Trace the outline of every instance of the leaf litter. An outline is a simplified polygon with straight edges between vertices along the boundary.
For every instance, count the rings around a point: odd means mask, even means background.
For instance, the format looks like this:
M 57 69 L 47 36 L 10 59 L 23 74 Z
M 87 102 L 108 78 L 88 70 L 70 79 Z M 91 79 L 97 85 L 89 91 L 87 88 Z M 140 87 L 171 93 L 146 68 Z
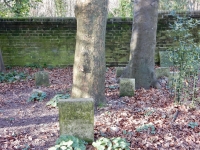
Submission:
M 161 89 L 156 89 L 152 88 L 148 90 L 142 89 L 135 90 L 135 97 L 119 97 L 119 85 L 116 76 L 114 66 L 106 70 L 105 92 L 107 103 L 106 107 L 99 107 L 95 114 L 94 133 L 95 139 L 102 137 L 112 138 L 113 137 L 122 137 L 129 141 L 131 150 L 148 149 L 192 149 L 196 150 L 200 149 L 200 116 L 199 103 L 196 104 L 196 109 L 190 109 L 188 101 L 181 105 L 176 105 L 168 90 L 163 84 Z M 7 70 L 7 72 L 14 71 L 23 72 L 27 74 L 27 78 L 18 80 L 11 83 L 0 83 L 0 149 L 4 150 L 19 149 L 47 149 L 55 144 L 55 142 L 59 135 L 58 110 L 59 109 L 46 106 L 46 103 L 57 94 L 70 94 L 72 86 L 72 67 L 63 68 L 43 69 L 50 74 L 50 86 L 46 87 L 36 87 L 34 81 L 34 73 L 41 69 L 32 68 L 14 67 L 13 69 Z M 46 92 L 47 97 L 43 101 L 37 102 L 26 102 L 34 88 Z M 87 146 L 87 149 L 92 149 L 92 146 Z

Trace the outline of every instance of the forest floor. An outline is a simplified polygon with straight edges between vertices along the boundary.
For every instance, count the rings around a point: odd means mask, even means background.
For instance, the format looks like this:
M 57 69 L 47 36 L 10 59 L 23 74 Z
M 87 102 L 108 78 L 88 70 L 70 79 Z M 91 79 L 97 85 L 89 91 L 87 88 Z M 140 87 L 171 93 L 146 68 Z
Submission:
M 102 136 L 107 137 L 122 137 L 129 141 L 131 150 L 158 150 L 172 149 L 183 150 L 200 150 L 200 102 L 195 102 L 195 107 L 191 107 L 191 101 L 186 100 L 180 105 L 176 105 L 169 91 L 165 86 L 166 82 L 161 79 L 162 89 L 156 89 L 152 88 L 148 90 L 142 89 L 136 90 L 134 97 L 119 97 L 119 85 L 115 76 L 115 68 L 108 68 L 106 74 L 106 80 L 105 84 L 106 88 L 105 92 L 107 100 L 107 106 L 98 109 L 98 112 L 95 113 L 95 122 L 94 126 L 95 140 Z M 31 77 L 40 69 L 16 67 L 8 70 L 7 72 L 15 70 L 15 71 L 24 72 L 30 77 L 25 79 L 16 81 L 12 83 L 0 83 L 0 150 L 9 150 L 22 149 L 27 150 L 31 149 L 36 150 L 40 150 L 47 149 L 55 144 L 55 142 L 59 135 L 58 109 L 46 106 L 46 103 L 55 95 L 59 93 L 70 93 L 72 85 L 72 68 L 65 68 L 61 69 L 57 68 L 51 70 L 49 69 L 43 69 L 49 73 L 50 77 L 50 86 L 46 87 L 36 87 L 34 79 Z M 47 93 L 47 97 L 42 102 L 26 102 L 34 89 L 39 89 Z M 198 86 L 200 85 L 200 81 L 198 81 Z

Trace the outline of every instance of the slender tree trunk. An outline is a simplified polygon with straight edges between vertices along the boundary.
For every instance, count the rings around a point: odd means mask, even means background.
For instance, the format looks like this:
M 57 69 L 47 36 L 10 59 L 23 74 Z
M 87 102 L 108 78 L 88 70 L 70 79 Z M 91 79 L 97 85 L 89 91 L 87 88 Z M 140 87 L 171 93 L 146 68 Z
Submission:
M 0 48 L 0 72 L 3 72 L 5 69 L 2 55 L 1 50 Z
M 75 54 L 73 70 L 73 79 L 72 98 L 94 98 L 95 102 L 95 107 L 102 103 L 105 103 L 105 84 L 104 86 L 105 80 L 105 37 L 107 18 L 107 14 L 108 0 L 77 0 L 75 7 L 75 14 L 77 21 L 76 49 Z
M 156 34 L 157 28 L 158 10 L 158 6 L 159 0 L 135 0 L 134 3 L 134 16 L 132 30 L 132 34 L 130 46 L 130 54 L 129 63 L 126 68 L 122 77 L 135 78 L 136 83 L 136 87 L 137 89 L 142 87 L 147 89 L 151 86 L 155 86 L 156 84 L 156 77 L 154 71 L 155 62 L 154 59 L 154 53 L 156 45 Z

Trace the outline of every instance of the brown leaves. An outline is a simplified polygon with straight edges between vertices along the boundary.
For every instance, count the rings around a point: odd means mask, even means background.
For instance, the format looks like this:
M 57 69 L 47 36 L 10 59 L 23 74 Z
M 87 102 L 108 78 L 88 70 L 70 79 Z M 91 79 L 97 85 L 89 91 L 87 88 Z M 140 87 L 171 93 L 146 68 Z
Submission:
M 107 107 L 99 108 L 95 116 L 94 134 L 96 139 L 103 136 L 108 137 L 124 137 L 131 143 L 130 150 L 139 149 L 200 149 L 200 109 L 191 110 L 189 107 L 189 103 L 184 102 L 184 104 L 177 107 L 174 106 L 174 101 L 170 98 L 168 90 L 163 87 L 160 89 L 154 89 L 152 88 L 148 90 L 142 89 L 136 90 L 134 97 L 119 97 L 119 85 L 115 76 L 115 68 L 107 68 L 105 87 L 105 93 L 108 103 Z M 47 93 L 47 100 L 43 102 L 27 104 L 26 101 L 32 89 L 36 88 L 34 82 L 34 78 L 28 78 L 22 81 L 18 81 L 14 83 L 0 83 L 0 149 L 15 149 L 20 146 L 24 148 L 28 146 L 33 149 L 46 149 L 54 144 L 59 133 L 58 116 L 58 109 L 49 109 L 45 107 L 47 101 L 57 93 L 70 93 L 72 85 L 72 68 L 64 68 L 50 70 L 46 69 L 45 71 L 49 72 L 51 85 L 48 87 L 39 87 Z M 14 68 L 15 70 L 24 71 L 32 77 L 38 69 L 24 68 Z M 139 132 L 135 129 L 149 124 L 153 125 L 155 128 L 155 134 L 151 133 L 153 128 L 144 129 Z M 198 126 L 194 128 L 188 127 L 188 123 L 195 122 L 199 124 Z M 172 120 L 178 108 L 179 112 L 172 125 Z M 92 149 L 91 145 L 87 145 L 87 149 Z M 9 118 L 14 118 L 14 120 L 9 120 Z M 11 133 L 16 132 L 16 134 Z
M 192 118 L 194 122 L 194 120 L 199 123 L 200 120 L 197 114 L 200 113 L 200 110 L 195 110 L 190 114 L 185 110 L 184 105 L 178 108 L 174 106 L 174 101 L 170 98 L 169 91 L 163 87 L 162 89 L 151 89 L 147 90 L 143 89 L 136 90 L 134 97 L 122 97 L 114 100 L 110 93 L 111 90 L 106 90 L 107 95 L 109 104 L 107 108 L 99 112 L 100 115 L 96 116 L 97 122 L 102 124 L 95 125 L 95 129 L 97 132 L 95 135 L 96 138 L 102 136 L 111 137 L 115 136 L 119 136 L 124 137 L 131 142 L 131 149 L 148 149 L 146 148 L 155 149 L 161 149 L 159 148 L 168 149 L 183 149 L 188 148 L 199 149 L 198 145 L 194 143 L 199 143 L 199 135 L 198 135 L 200 127 L 199 126 L 193 129 L 187 127 L 189 121 L 188 118 Z M 155 134 L 151 134 L 151 127 L 145 132 L 137 132 L 136 127 L 150 123 L 155 127 Z M 107 80 L 106 85 L 116 85 L 116 82 L 112 81 L 113 73 L 111 68 L 108 72 L 110 76 L 107 73 Z M 182 145 L 178 143 L 185 143 Z M 118 92 L 115 90 L 116 94 Z M 173 119 L 173 126 L 172 124 Z

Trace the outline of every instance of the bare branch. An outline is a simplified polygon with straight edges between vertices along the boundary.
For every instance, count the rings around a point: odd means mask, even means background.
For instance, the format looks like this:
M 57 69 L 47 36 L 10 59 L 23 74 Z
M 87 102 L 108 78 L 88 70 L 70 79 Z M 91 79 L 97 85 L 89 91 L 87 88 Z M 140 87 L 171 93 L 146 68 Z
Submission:
M 11 10 L 12 8 L 9 4 L 10 0 L 9 2 L 5 0 L 4 1 L 4 2 L 8 8 L 9 7 Z

